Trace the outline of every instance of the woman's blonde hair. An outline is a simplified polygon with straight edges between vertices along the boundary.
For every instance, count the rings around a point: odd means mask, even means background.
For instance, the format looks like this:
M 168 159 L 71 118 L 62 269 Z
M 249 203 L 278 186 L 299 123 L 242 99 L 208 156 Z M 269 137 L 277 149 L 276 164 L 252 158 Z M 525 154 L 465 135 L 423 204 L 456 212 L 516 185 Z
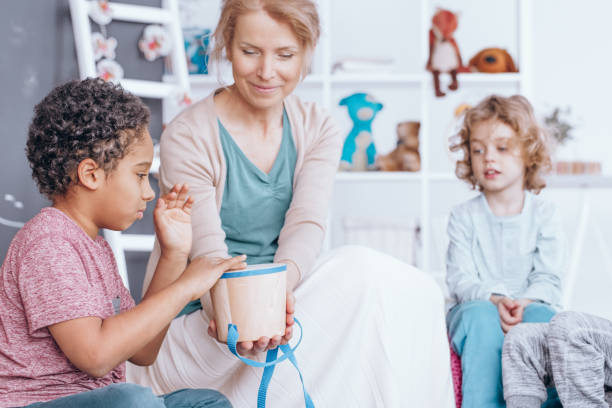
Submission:
M 212 61 L 218 64 L 222 61 L 224 50 L 231 46 L 234 36 L 237 18 L 248 12 L 263 10 L 275 20 L 289 24 L 304 49 L 304 61 L 301 74 L 303 78 L 307 75 L 312 56 L 320 35 L 320 23 L 316 6 L 312 0 L 222 0 L 221 13 L 218 24 L 213 34 L 214 48 L 211 54 Z
M 450 151 L 455 152 L 459 151 L 463 153 L 463 158 L 457 161 L 455 172 L 458 178 L 467 182 L 475 189 L 481 189 L 473 173 L 471 159 L 470 139 L 475 125 L 482 122 L 492 120 L 501 121 L 513 129 L 516 135 L 515 142 L 520 146 L 525 168 L 524 188 L 537 194 L 546 186 L 543 175 L 551 169 L 551 161 L 549 153 L 549 132 L 538 124 L 532 106 L 525 97 L 518 95 L 507 97 L 491 95 L 472 108 L 466 111 L 460 131 L 453 137 L 454 141 L 450 144 Z

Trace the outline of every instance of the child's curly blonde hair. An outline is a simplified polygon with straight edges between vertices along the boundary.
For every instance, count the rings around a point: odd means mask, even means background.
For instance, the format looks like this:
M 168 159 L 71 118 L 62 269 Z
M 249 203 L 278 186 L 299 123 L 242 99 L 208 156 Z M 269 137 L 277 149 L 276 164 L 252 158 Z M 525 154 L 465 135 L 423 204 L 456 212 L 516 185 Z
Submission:
M 539 125 L 535 117 L 532 106 L 525 97 L 518 95 L 507 97 L 492 95 L 486 98 L 474 107 L 467 110 L 464 115 L 463 123 L 460 130 L 451 140 L 450 151 L 455 152 L 459 151 L 463 153 L 463 158 L 457 161 L 455 172 L 458 178 L 467 182 L 475 189 L 482 190 L 473 173 L 470 152 L 470 138 L 475 125 L 484 121 L 494 120 L 503 122 L 514 130 L 516 137 L 514 141 L 520 146 L 525 169 L 524 189 L 538 194 L 546 185 L 543 175 L 551 169 L 551 162 L 548 143 L 549 137 L 548 131 Z

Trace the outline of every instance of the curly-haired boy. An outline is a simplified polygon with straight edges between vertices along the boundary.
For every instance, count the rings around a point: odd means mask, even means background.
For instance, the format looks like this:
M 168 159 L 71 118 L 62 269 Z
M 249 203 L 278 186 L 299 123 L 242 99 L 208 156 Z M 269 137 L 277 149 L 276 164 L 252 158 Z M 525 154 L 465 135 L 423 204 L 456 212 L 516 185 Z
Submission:
M 169 194 L 159 199 L 154 211 L 155 230 L 162 249 L 162 256 L 153 281 L 141 303 L 136 306 L 128 291 L 122 284 L 110 246 L 98 233 L 101 228 L 123 230 L 142 217 L 147 202 L 155 197 L 147 178 L 154 152 L 148 129 L 149 111 L 141 101 L 118 86 L 97 79 L 69 82 L 54 89 L 36 106 L 27 141 L 27 156 L 36 182 L 41 192 L 51 200 L 53 206 L 44 208 L 19 231 L 11 243 L 0 274 L 0 406 L 69 407 L 212 407 L 226 407 L 230 404 L 221 394 L 210 390 L 182 390 L 156 398 L 149 388 L 125 383 L 125 360 L 144 366 L 154 362 L 170 321 L 186 304 L 205 293 L 226 269 L 243 266 L 243 256 L 217 262 L 195 259 L 186 265 L 191 243 L 191 199 L 186 185 L 176 185 Z

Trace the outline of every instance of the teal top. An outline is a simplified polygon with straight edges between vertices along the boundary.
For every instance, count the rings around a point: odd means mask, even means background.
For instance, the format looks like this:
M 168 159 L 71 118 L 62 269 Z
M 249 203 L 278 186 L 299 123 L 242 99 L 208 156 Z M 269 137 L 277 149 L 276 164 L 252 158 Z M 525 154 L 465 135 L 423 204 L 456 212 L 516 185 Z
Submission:
M 285 215 L 291 203 L 293 192 L 293 181 L 297 157 L 297 153 L 286 111 L 283 111 L 283 132 L 280 148 L 272 168 L 268 174 L 262 171 L 250 161 L 236 143 L 220 121 L 218 121 L 220 138 L 226 163 L 227 174 L 220 213 L 222 228 L 226 235 L 225 241 L 230 256 L 246 254 L 248 264 L 272 263 L 278 247 L 278 238 L 285 221 Z M 200 309 L 202 303 L 198 300 L 189 303 L 179 315 L 188 314 Z

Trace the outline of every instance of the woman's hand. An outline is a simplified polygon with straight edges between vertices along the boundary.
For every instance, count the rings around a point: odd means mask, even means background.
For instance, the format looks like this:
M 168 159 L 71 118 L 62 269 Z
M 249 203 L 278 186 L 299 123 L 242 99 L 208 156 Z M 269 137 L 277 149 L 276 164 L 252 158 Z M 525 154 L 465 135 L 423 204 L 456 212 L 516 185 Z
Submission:
M 292 337 L 293 331 L 295 307 L 295 297 L 292 290 L 287 290 L 286 305 L 286 326 L 284 336 L 275 336 L 271 338 L 266 337 L 262 337 L 256 341 L 250 341 L 238 342 L 237 345 L 238 352 L 242 355 L 246 354 L 253 355 L 257 353 L 276 348 L 279 344 L 287 344 Z M 208 334 L 213 338 L 217 339 L 216 321 L 211 318 L 208 329 Z
M 191 212 L 194 198 L 187 196 L 189 188 L 186 184 L 178 184 L 173 186 L 169 193 L 158 199 L 154 214 L 155 231 L 161 247 L 162 255 L 169 253 L 182 256 L 186 259 L 191 249 L 192 241 Z

